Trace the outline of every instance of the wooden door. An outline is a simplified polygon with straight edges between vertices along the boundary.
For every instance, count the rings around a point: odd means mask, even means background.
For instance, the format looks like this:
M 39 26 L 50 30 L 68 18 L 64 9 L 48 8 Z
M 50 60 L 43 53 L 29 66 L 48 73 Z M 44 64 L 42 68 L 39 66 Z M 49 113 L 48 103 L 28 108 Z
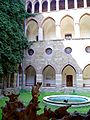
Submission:
M 73 76 L 71 75 L 67 75 L 66 78 L 66 86 L 68 87 L 72 87 L 73 85 Z

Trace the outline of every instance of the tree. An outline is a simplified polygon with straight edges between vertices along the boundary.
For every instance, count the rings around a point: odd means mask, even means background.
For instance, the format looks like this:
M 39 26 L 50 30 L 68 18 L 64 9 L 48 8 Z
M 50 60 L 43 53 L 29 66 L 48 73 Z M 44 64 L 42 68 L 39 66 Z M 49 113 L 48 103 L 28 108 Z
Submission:
M 1 78 L 3 76 L 4 79 L 7 79 L 11 74 L 16 72 L 17 70 L 17 65 L 21 63 L 22 62 L 23 54 L 23 49 L 25 49 L 27 47 L 28 43 L 26 37 L 25 39 L 24 28 L 24 20 L 27 15 L 26 11 L 25 10 L 25 6 L 24 2 L 21 2 L 24 0 L 0 0 L 0 32 L 1 30 L 0 35 L 0 74 Z

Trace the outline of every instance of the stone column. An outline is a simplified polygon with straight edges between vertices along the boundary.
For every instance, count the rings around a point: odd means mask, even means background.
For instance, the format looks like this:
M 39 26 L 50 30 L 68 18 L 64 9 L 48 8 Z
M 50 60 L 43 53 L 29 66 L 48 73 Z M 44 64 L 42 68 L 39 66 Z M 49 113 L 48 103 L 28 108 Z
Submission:
M 84 8 L 87 8 L 87 0 L 84 0 Z
M 19 73 L 18 71 L 17 78 L 17 82 L 16 80 L 17 84 L 16 82 L 17 87 L 19 87 Z
M 74 8 L 77 9 L 77 0 L 74 0 Z
M 32 13 L 34 13 L 34 4 L 32 4 Z
M 27 8 L 28 4 L 25 0 L 25 9 L 27 12 Z
M 59 39 L 61 38 L 60 25 L 57 24 L 56 27 L 56 38 Z
M 68 0 L 65 0 L 65 10 L 69 9 L 68 8 Z
M 74 27 L 75 31 L 75 38 L 80 38 L 80 28 L 79 23 L 75 23 L 75 29 Z
M 40 0 L 39 5 L 40 3 L 39 9 L 39 13 L 43 12 L 42 11 L 42 4 Z
M 36 84 L 38 82 L 42 82 L 43 85 L 43 75 L 41 74 L 36 74 Z
M 83 77 L 82 73 L 77 73 L 76 76 L 76 86 L 80 88 L 81 87 L 83 87 Z
M 38 39 L 39 41 L 43 41 L 43 31 L 42 27 L 39 27 L 38 32 Z
M 50 0 L 48 0 L 48 12 L 50 12 Z
M 24 75 L 23 78 L 24 76 L 23 81 L 23 87 L 25 87 L 25 73 Z
M 56 74 L 56 85 L 57 87 L 61 87 L 62 85 L 62 75 L 60 74 Z
M 59 0 L 56 0 L 56 11 L 59 11 Z

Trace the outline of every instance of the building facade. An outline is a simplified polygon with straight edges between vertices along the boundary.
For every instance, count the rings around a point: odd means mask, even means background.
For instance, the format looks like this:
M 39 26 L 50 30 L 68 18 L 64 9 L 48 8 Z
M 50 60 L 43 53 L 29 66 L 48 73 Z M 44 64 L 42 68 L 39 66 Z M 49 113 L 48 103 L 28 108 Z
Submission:
M 59 90 L 63 88 L 89 88 L 90 86 L 90 0 L 26 0 L 26 7 L 25 7 L 28 13 L 36 15 L 28 18 L 26 21 L 25 33 L 29 42 L 32 43 L 29 49 L 25 50 L 23 66 L 24 73 L 23 84 L 25 88 L 27 88 L 33 85 L 37 82 L 42 82 L 42 89 L 53 90 Z M 22 79 L 21 80 L 22 72 L 22 66 L 19 66 L 19 72 L 16 79 L 16 83 L 15 83 L 18 88 L 19 86 L 20 88 Z

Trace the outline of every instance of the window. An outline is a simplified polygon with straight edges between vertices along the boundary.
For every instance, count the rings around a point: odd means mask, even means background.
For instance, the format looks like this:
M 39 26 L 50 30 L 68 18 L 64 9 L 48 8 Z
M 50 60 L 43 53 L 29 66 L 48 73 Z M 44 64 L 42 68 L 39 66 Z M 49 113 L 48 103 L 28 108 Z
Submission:
M 82 0 L 77 0 L 77 6 L 78 8 L 83 7 L 84 7 L 84 1 Z
M 67 40 L 71 40 L 72 36 L 72 34 L 65 34 L 65 39 Z
M 42 12 L 46 12 L 47 11 L 48 3 L 47 1 L 44 1 L 42 5 Z
M 65 0 L 59 0 L 59 10 L 61 10 L 65 9 Z
M 65 53 L 70 54 L 72 52 L 72 48 L 71 47 L 67 47 L 64 49 Z
M 27 7 L 27 12 L 30 13 L 32 12 L 32 3 L 30 1 Z
M 86 52 L 89 53 L 90 53 L 90 46 L 87 46 L 85 49 Z
M 89 7 L 90 5 L 90 0 L 87 0 L 87 7 Z
M 68 9 L 70 9 L 74 8 L 74 0 L 68 0 Z
M 28 52 L 28 53 L 31 57 L 34 53 L 34 50 L 33 49 L 29 49 Z
M 47 48 L 45 51 L 47 55 L 50 55 L 52 53 L 52 49 L 51 48 Z
M 50 9 L 51 11 L 56 10 L 56 0 L 52 0 L 50 4 Z
M 36 2 L 35 6 L 34 7 L 34 12 L 37 13 L 39 12 L 39 2 Z

